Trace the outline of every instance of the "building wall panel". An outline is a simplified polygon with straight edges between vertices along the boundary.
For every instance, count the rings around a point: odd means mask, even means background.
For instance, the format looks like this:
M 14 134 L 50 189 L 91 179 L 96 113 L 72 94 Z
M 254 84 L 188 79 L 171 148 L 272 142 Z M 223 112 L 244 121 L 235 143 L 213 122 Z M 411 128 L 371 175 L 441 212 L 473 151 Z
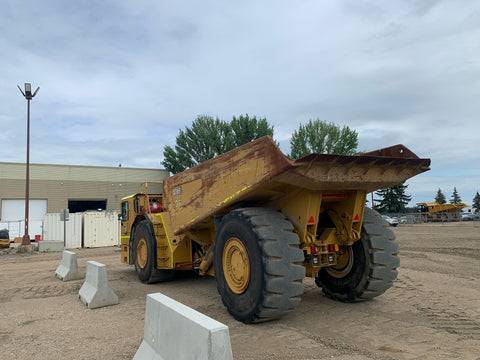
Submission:
M 57 165 L 30 164 L 30 199 L 47 199 L 47 213 L 55 213 L 68 206 L 68 200 L 107 200 L 107 210 L 119 210 L 121 198 L 139 192 L 141 183 L 148 181 L 161 181 L 169 175 L 168 171 L 160 169 L 142 169 L 134 168 Z M 0 199 L 24 199 L 25 193 L 25 164 L 17 163 L 0 163 Z M 150 184 L 149 193 L 157 193 L 162 192 L 162 184 Z

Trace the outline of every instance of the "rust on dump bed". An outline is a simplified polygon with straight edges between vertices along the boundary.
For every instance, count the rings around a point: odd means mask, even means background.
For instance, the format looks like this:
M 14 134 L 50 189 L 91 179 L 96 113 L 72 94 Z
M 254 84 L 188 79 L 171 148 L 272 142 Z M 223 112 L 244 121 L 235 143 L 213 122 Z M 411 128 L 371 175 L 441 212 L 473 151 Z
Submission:
M 295 161 L 292 167 L 279 176 L 279 181 L 291 184 L 298 184 L 311 190 L 363 190 L 369 192 L 390 187 L 429 169 L 430 159 L 419 159 L 414 153 L 402 145 L 397 145 L 392 147 L 354 156 L 326 154 L 311 154 Z
M 270 136 L 265 136 L 164 180 L 165 200 L 175 234 L 179 234 L 202 224 L 214 215 L 222 215 L 230 209 L 240 206 L 248 206 L 249 201 L 266 204 L 295 190 L 301 188 L 316 191 L 362 190 L 368 192 L 390 187 L 429 169 L 430 159 L 419 159 L 415 154 L 402 145 L 382 149 L 356 156 L 321 154 L 312 154 L 297 160 L 292 160 L 283 154 Z

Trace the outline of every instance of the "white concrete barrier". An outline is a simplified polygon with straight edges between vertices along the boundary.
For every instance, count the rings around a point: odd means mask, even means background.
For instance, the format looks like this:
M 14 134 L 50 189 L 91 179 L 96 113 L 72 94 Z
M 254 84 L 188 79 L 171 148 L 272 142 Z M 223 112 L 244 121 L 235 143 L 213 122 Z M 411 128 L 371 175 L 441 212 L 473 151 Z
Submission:
M 106 269 L 106 265 L 93 261 L 88 261 L 87 263 L 86 280 L 79 292 L 79 299 L 90 309 L 119 304 L 118 297 L 109 286 L 108 276 Z
M 145 320 L 144 339 L 135 355 L 133 360 L 174 360 L 178 359 L 191 360 L 201 359 L 208 360 L 226 360 L 233 359 L 230 340 L 229 331 L 227 326 L 207 316 L 160 293 L 147 294 Z
M 64 245 L 63 241 L 53 241 L 41 240 L 38 244 L 39 248 L 39 252 L 59 252 L 64 250 Z
M 64 250 L 62 254 L 61 263 L 56 270 L 56 276 L 63 281 L 67 281 L 74 280 L 83 279 L 84 277 L 83 273 L 80 272 L 78 268 L 77 261 L 76 253 Z

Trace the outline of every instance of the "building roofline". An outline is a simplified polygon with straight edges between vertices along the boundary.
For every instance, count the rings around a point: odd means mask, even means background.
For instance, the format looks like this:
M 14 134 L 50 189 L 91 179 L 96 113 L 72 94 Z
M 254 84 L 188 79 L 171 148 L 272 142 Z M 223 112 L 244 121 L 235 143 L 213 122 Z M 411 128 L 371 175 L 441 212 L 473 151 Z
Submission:
M 48 164 L 30 163 L 30 166 L 43 166 L 64 167 L 87 168 L 92 168 L 115 169 L 121 169 L 144 170 L 151 170 L 168 171 L 168 170 L 160 168 L 146 168 L 132 167 L 116 166 L 118 167 L 110 166 L 106 166 L 84 165 L 78 165 L 56 164 Z M 26 163 L 18 162 L 0 162 L 0 165 L 21 165 L 26 166 Z

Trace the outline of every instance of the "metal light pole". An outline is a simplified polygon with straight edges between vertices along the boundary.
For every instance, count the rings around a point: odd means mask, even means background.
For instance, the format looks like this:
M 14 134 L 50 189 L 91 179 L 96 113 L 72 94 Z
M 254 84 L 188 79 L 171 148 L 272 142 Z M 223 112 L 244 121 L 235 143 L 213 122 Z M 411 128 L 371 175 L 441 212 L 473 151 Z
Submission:
M 17 85 L 22 94 L 27 100 L 27 144 L 26 167 L 26 179 L 25 202 L 25 232 L 22 241 L 21 245 L 30 245 L 30 238 L 28 229 L 29 221 L 29 181 L 30 149 L 30 102 L 37 93 L 39 89 L 39 86 L 32 95 L 31 84 L 29 83 L 25 83 L 25 92 Z

